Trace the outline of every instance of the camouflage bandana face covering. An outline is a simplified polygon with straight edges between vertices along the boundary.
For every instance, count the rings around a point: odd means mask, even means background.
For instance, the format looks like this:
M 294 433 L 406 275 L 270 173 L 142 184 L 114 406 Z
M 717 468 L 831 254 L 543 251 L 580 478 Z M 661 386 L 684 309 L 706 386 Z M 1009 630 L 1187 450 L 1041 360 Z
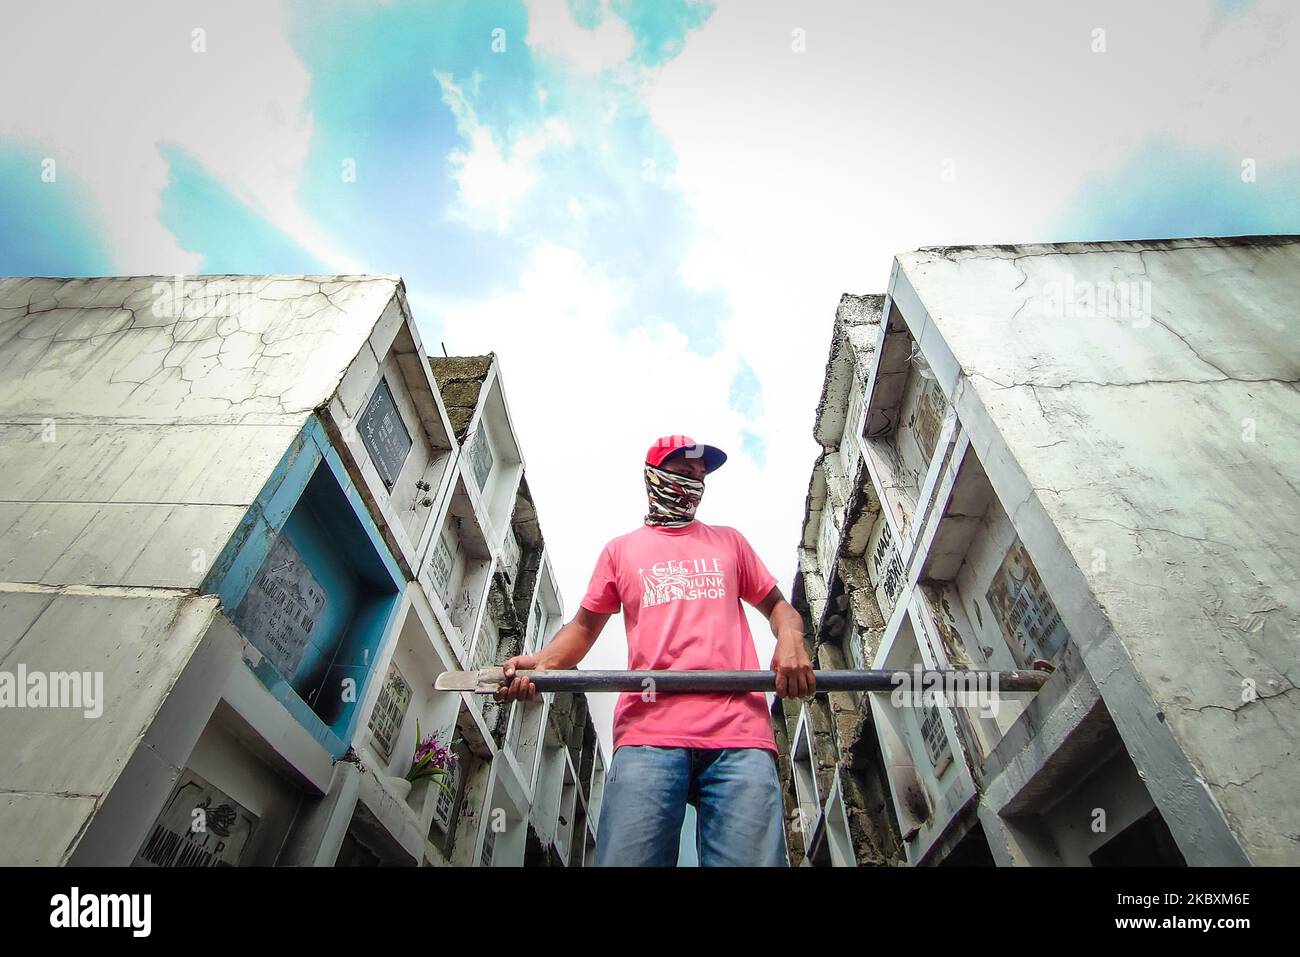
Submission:
M 704 491 L 704 481 L 662 470 L 646 463 L 644 469 L 645 481 L 649 502 L 649 511 L 645 519 L 647 526 L 682 527 L 693 521 L 694 515 Z

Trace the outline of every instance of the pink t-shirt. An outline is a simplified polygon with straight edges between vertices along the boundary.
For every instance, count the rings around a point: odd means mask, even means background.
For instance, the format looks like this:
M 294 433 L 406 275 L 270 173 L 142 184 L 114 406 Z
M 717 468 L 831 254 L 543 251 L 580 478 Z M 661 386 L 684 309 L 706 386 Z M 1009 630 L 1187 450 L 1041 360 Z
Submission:
M 729 527 L 707 525 L 697 519 L 680 529 L 644 525 L 609 542 L 603 549 L 581 605 L 594 613 L 615 613 L 624 610 L 629 670 L 758 670 L 760 665 L 740 599 L 757 606 L 777 582 L 739 531 Z M 614 750 L 623 745 L 712 748 L 755 747 L 777 751 L 765 693 L 656 693 L 650 702 L 639 692 L 622 692 L 614 713 Z

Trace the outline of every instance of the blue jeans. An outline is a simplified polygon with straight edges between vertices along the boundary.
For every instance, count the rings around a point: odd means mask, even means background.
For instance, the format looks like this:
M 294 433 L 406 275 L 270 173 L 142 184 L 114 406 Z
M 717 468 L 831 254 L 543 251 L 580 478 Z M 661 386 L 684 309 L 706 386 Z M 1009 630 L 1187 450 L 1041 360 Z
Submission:
M 616 750 L 606 777 L 597 830 L 595 866 L 676 866 L 686 804 L 695 806 L 697 819 L 697 851 L 700 866 L 789 866 L 784 827 L 783 805 L 776 762 L 771 752 L 758 748 L 729 748 L 717 749 L 624 745 Z

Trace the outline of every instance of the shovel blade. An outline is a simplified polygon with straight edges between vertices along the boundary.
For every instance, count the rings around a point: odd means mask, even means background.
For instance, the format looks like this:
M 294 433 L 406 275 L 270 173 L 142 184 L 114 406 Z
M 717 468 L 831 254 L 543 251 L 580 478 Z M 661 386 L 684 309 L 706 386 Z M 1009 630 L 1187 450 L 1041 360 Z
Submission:
M 444 671 L 435 678 L 435 690 L 444 691 L 459 691 L 477 693 L 486 693 L 495 692 L 504 681 L 503 669 L 499 667 L 491 667 L 468 671 Z

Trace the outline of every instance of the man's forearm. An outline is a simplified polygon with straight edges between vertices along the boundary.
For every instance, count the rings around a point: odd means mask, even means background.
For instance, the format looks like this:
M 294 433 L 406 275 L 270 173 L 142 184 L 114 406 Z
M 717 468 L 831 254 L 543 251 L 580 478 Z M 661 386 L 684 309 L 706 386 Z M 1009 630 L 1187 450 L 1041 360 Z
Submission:
M 770 624 L 773 635 L 780 641 L 797 641 L 802 643 L 804 632 L 804 622 L 799 612 L 788 602 L 783 599 L 773 608 L 770 618 Z
M 563 670 L 575 668 L 590 650 L 596 637 L 576 621 L 570 621 L 559 630 L 551 641 L 546 644 L 537 654 L 538 670 Z
M 783 598 L 779 598 L 772 607 L 768 616 L 773 633 L 777 639 L 771 667 L 776 673 L 776 691 L 779 698 L 806 698 L 815 693 L 816 685 L 815 674 L 804 640 L 804 622 L 800 613 Z

